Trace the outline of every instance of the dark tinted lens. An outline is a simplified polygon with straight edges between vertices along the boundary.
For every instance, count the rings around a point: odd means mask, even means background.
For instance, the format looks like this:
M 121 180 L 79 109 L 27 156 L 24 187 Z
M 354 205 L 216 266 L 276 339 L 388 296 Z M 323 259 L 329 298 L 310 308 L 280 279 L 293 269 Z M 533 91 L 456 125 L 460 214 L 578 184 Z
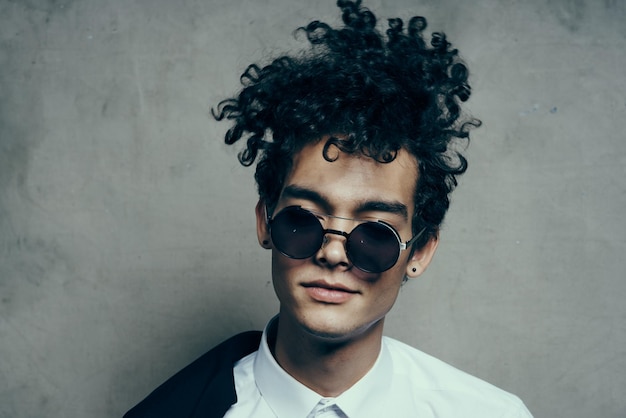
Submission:
M 396 262 L 400 252 L 398 240 L 392 231 L 383 224 L 374 222 L 367 222 L 357 226 L 351 233 L 346 244 L 346 249 L 351 260 L 354 265 L 365 272 L 378 273 L 385 271 L 392 267 Z
M 282 209 L 271 222 L 271 235 L 274 246 L 282 253 L 287 256 L 296 259 L 302 259 L 310 257 L 320 249 L 323 239 L 323 228 L 316 216 L 307 211 L 297 207 Z

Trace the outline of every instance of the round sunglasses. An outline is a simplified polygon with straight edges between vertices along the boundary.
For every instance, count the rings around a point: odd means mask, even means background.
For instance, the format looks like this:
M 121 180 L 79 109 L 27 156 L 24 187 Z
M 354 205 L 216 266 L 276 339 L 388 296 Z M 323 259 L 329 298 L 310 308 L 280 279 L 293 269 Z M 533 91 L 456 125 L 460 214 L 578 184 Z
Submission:
M 303 259 L 311 257 L 318 252 L 323 245 L 326 234 L 334 234 L 346 237 L 345 250 L 348 258 L 354 266 L 365 272 L 372 273 L 381 273 L 389 269 L 396 264 L 401 251 L 406 250 L 421 236 L 425 228 L 407 242 L 402 242 L 398 233 L 392 226 L 380 220 L 376 221 L 366 221 L 359 224 L 349 233 L 332 229 L 325 229 L 320 221 L 320 217 L 347 219 L 329 215 L 320 214 L 304 209 L 299 206 L 290 206 L 283 209 L 272 218 L 267 218 L 273 245 L 281 254 L 293 259 Z

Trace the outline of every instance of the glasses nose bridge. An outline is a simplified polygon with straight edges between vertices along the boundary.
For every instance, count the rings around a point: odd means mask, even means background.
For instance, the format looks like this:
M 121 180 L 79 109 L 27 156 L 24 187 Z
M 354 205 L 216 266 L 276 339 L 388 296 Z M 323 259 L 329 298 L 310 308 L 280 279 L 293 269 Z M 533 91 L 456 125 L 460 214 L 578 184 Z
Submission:
M 351 257 L 348 253 L 348 241 L 349 233 L 333 228 L 322 229 L 323 237 L 321 246 L 317 253 L 316 259 L 332 266 L 347 266 L 352 265 Z M 332 238 L 334 236 L 337 238 Z
M 341 236 L 345 238 L 347 240 L 350 234 L 344 231 L 343 231 L 330 228 L 326 229 L 323 229 L 324 241 L 326 242 L 328 234 Z
M 325 214 L 320 220 L 323 230 L 323 241 L 322 248 L 326 247 L 330 242 L 333 235 L 339 239 L 344 252 L 347 256 L 347 243 L 350 233 L 345 231 L 351 231 L 355 226 L 354 224 L 356 220 L 351 218 L 327 214 Z M 344 239 L 340 241 L 339 237 L 343 237 Z
M 325 244 L 329 239 L 328 235 L 335 235 L 344 237 L 346 241 L 350 235 L 351 231 L 358 225 L 358 221 L 356 219 L 340 216 L 326 214 L 320 221 L 323 228 L 324 240 Z

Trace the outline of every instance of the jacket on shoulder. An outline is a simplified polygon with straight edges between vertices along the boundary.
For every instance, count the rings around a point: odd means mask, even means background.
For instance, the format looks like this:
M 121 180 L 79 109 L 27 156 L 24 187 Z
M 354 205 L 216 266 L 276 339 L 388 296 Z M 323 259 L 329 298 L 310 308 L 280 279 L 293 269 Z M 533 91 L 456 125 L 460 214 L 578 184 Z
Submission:
M 230 407 L 238 401 L 234 385 L 233 366 L 237 361 L 258 349 L 261 337 L 261 331 L 249 331 L 234 336 L 215 347 L 187 366 L 161 385 L 137 405 L 125 414 L 123 418 L 222 418 Z

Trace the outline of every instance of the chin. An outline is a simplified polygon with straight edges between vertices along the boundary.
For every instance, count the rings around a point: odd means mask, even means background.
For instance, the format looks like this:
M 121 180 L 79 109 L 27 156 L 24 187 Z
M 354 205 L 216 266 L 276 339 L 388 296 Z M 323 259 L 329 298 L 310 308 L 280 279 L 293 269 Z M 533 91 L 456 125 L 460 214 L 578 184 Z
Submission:
M 339 318 L 316 318 L 319 320 L 305 321 L 302 325 L 306 332 L 310 335 L 318 339 L 333 342 L 339 343 L 350 340 L 358 339 L 372 333 L 382 325 L 382 319 L 380 319 L 362 324 L 352 323 L 348 323 L 345 319 Z
M 307 333 L 316 338 L 331 341 L 335 341 L 339 342 L 344 340 L 349 339 L 350 333 L 343 330 L 332 329 L 328 328 L 320 328 L 304 327 Z

